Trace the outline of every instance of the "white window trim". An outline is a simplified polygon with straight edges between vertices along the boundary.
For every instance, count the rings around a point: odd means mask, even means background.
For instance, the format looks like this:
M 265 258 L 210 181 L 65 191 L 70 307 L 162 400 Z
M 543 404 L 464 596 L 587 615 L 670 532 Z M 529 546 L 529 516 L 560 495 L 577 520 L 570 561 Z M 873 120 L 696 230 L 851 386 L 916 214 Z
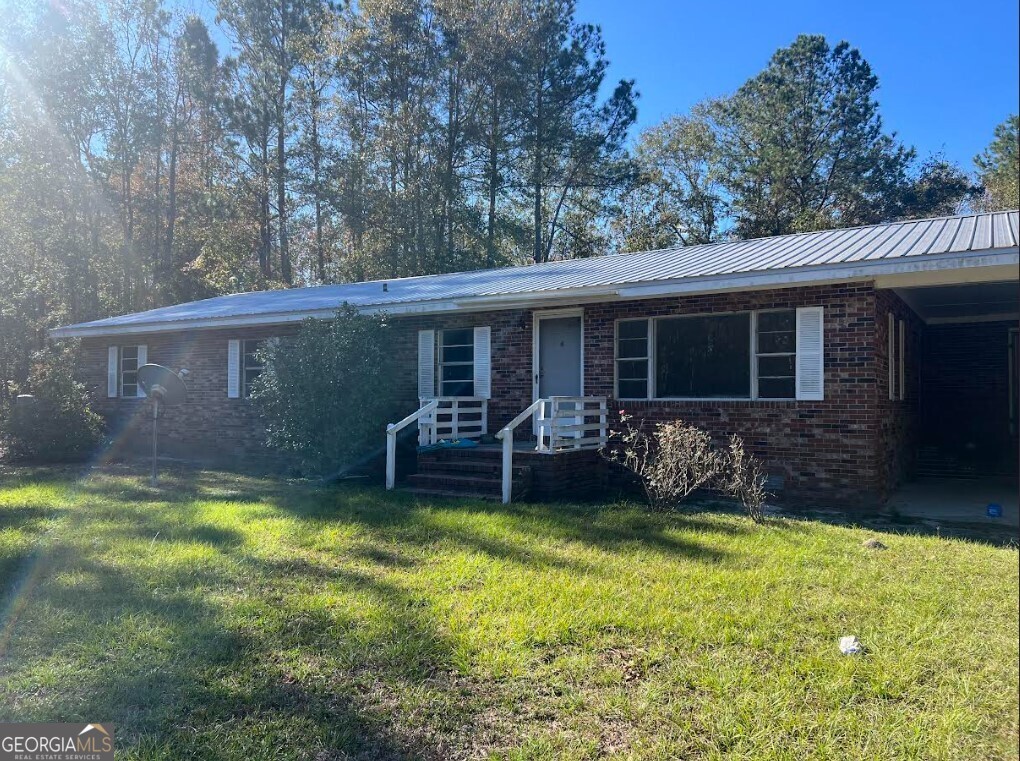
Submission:
M 888 372 L 888 398 L 895 401 L 897 397 L 896 388 L 896 342 L 895 317 L 891 311 L 887 315 L 887 340 L 888 354 L 887 358 Z
M 146 394 L 137 381 L 137 370 L 143 365 L 148 363 L 146 344 L 126 344 L 110 347 L 108 354 L 108 361 L 114 359 L 114 349 L 116 362 L 115 366 L 116 394 L 107 394 L 112 398 L 124 398 L 128 399 L 145 398 Z M 125 348 L 132 348 L 136 349 L 135 370 L 136 375 L 135 388 L 135 395 L 124 395 L 124 359 L 123 352 Z M 109 376 L 108 370 L 108 393 L 110 389 Z
M 640 402 L 748 402 L 793 403 L 813 400 L 800 399 L 795 396 L 784 398 L 762 397 L 757 396 L 758 384 L 756 342 L 757 314 L 764 313 L 786 311 L 797 312 L 797 307 L 779 307 L 767 309 L 717 312 L 701 312 L 686 314 L 668 314 L 645 317 L 633 317 L 617 318 L 614 322 L 614 357 L 613 364 L 614 380 L 613 391 L 615 401 Z M 663 319 L 743 315 L 749 315 L 750 327 L 749 359 L 750 363 L 750 396 L 716 397 L 666 397 L 655 395 L 656 363 L 655 341 L 657 324 Z M 649 322 L 648 337 L 649 344 L 648 371 L 648 396 L 639 398 L 624 398 L 619 396 L 618 347 L 619 322 L 631 322 L 644 319 Z M 796 352 L 791 353 L 796 357 Z
M 245 362 L 245 358 L 248 352 L 246 350 L 246 344 L 252 343 L 256 343 L 264 345 L 268 339 L 242 339 L 240 343 L 240 353 L 238 366 L 239 382 L 239 398 L 250 399 L 250 395 L 247 391 L 248 387 L 248 380 L 247 375 L 249 370 L 253 370 L 257 368 L 253 366 L 248 366 Z M 262 370 L 264 365 L 260 364 L 257 369 Z
M 625 401 L 642 401 L 650 397 L 620 397 L 619 392 L 619 363 L 621 359 L 619 355 L 619 332 L 620 324 L 624 322 L 633 322 L 644 321 L 646 325 L 646 356 L 638 358 L 622 358 L 626 361 L 632 360 L 649 362 L 646 380 L 646 389 L 651 391 L 651 378 L 654 374 L 653 365 L 654 360 L 652 328 L 649 317 L 640 318 L 619 318 L 614 321 L 614 337 L 613 341 L 614 351 L 613 369 L 614 373 L 614 399 Z
M 898 366 L 899 400 L 902 401 L 906 399 L 905 366 L 906 335 L 906 324 L 904 320 L 900 318 L 899 323 L 899 345 Z

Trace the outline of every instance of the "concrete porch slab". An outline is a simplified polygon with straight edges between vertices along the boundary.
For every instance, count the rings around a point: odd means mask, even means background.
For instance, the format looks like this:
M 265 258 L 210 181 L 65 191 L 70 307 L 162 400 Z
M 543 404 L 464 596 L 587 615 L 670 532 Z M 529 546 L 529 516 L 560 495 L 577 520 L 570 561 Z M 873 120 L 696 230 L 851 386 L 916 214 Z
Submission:
M 923 478 L 904 485 L 891 496 L 886 504 L 886 511 L 903 517 L 947 524 L 978 524 L 1007 528 L 1020 526 L 1020 488 L 1016 480 L 988 479 L 963 480 L 957 479 Z M 989 504 L 1001 505 L 1002 518 L 988 517 L 987 509 Z

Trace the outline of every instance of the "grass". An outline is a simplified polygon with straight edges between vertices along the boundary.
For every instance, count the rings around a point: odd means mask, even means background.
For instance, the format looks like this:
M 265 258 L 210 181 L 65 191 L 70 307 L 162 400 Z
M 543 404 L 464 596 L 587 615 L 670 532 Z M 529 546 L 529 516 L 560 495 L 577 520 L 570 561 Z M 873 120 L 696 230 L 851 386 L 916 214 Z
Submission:
M 1018 561 L 1015 549 L 941 538 L 883 534 L 888 550 L 865 550 L 863 530 L 778 519 L 758 528 L 741 516 L 718 513 L 655 516 L 633 506 L 505 506 L 454 501 L 421 504 L 373 489 L 324 489 L 301 483 L 182 471 L 152 490 L 139 472 L 108 470 L 79 481 L 69 471 L 0 472 L 0 721 L 113 721 L 121 759 L 560 758 L 1018 758 Z M 842 657 L 836 643 L 842 634 L 857 634 L 870 650 L 864 657 Z

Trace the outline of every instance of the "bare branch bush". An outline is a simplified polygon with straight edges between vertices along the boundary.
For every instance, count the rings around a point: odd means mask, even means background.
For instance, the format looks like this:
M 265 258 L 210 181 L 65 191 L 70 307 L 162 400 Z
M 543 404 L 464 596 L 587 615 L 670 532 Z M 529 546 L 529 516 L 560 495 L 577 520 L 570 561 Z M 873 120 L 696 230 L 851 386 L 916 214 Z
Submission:
M 608 460 L 623 467 L 637 476 L 652 509 L 662 511 L 674 509 L 699 488 L 711 488 L 738 499 L 754 522 L 761 522 L 768 493 L 765 489 L 766 478 L 762 462 L 746 452 L 742 439 L 733 434 L 725 451 L 715 447 L 708 432 L 681 420 L 656 424 L 651 434 L 646 430 L 644 422 L 634 425 L 632 416 L 620 411 L 621 428 L 610 433 L 609 442 L 603 450 L 603 456 Z

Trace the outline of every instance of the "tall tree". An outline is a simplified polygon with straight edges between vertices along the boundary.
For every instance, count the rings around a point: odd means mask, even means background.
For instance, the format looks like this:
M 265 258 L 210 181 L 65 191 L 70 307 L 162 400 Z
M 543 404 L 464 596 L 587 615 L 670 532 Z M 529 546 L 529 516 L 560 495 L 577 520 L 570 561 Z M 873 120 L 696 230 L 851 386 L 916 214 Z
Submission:
M 765 70 L 742 85 L 733 97 L 718 102 L 715 112 L 720 130 L 723 161 L 736 218 L 737 231 L 743 238 L 877 222 L 885 217 L 887 200 L 908 182 L 907 171 L 914 154 L 884 131 L 875 96 L 879 81 L 859 52 L 844 41 L 831 48 L 823 36 L 802 35 L 789 47 L 776 51 Z
M 1016 209 L 1020 206 L 1020 116 L 1013 114 L 996 127 L 993 140 L 985 150 L 975 158 L 979 179 L 984 188 L 984 193 L 979 202 L 980 207 L 989 210 Z
M 709 116 L 710 105 L 698 104 L 688 116 L 674 116 L 644 131 L 638 139 L 635 154 L 639 174 L 623 195 L 621 213 L 613 220 L 620 247 L 626 250 L 639 250 L 714 242 L 723 234 L 729 209 L 728 197 L 724 184 L 719 142 Z
M 529 5 L 529 42 L 526 51 L 524 77 L 526 106 L 524 128 L 524 142 L 530 174 L 526 191 L 532 210 L 533 245 L 532 256 L 535 262 L 547 261 L 552 254 L 556 233 L 563 229 L 562 220 L 580 189 L 611 189 L 620 184 L 626 176 L 619 161 L 627 133 L 636 118 L 634 81 L 621 81 L 605 103 L 597 103 L 608 63 L 600 29 L 594 25 L 578 23 L 575 17 L 575 0 L 533 0 Z

